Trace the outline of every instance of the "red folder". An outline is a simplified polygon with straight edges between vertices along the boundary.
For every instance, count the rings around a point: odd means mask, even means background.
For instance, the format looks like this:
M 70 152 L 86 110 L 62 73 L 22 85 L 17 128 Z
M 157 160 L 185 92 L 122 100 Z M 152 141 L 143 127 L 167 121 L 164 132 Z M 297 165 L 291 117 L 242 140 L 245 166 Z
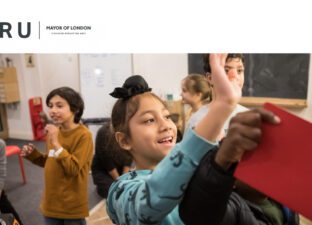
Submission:
M 266 103 L 265 108 L 273 112 L 281 118 L 281 123 L 277 125 L 263 123 L 263 136 L 260 144 L 256 150 L 252 152 L 245 153 L 234 174 L 236 178 L 248 184 L 252 187 L 265 194 L 275 200 L 310 219 L 312 219 L 312 124 L 285 111 L 271 104 Z

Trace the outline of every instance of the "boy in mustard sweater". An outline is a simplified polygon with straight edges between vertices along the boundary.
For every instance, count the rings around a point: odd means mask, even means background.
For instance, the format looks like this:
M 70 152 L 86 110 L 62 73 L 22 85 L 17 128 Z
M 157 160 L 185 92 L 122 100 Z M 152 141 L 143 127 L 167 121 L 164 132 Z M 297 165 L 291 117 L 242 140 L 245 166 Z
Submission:
M 23 146 L 21 154 L 35 164 L 44 168 L 45 182 L 45 187 L 40 207 L 44 217 L 46 225 L 75 225 L 86 224 L 85 217 L 88 216 L 88 193 L 87 189 L 89 172 L 93 153 L 93 147 L 92 136 L 88 129 L 83 125 L 79 123 L 81 117 L 83 113 L 84 105 L 82 98 L 77 92 L 68 87 L 61 87 L 50 92 L 46 99 L 46 103 L 49 108 L 49 116 L 51 117 L 53 124 L 47 124 L 45 128 L 47 135 L 47 149 L 45 154 L 40 153 L 34 145 L 30 144 Z

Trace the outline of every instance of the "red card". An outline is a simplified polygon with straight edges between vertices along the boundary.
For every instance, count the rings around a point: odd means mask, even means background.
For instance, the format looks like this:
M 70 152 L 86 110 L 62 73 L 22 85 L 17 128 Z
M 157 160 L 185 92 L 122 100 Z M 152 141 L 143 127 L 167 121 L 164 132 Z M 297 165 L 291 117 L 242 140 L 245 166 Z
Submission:
M 259 146 L 255 151 L 246 153 L 239 164 L 235 172 L 235 177 L 284 205 L 312 220 L 312 128 L 312 124 L 285 111 L 271 104 L 266 103 L 265 108 L 272 111 L 281 118 L 281 123 L 277 125 L 263 124 L 263 137 Z

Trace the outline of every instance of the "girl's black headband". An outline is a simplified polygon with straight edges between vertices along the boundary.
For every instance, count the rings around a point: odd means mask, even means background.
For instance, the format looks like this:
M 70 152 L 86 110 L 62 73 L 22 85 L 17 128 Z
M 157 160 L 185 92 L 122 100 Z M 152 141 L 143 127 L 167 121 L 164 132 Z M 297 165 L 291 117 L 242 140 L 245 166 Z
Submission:
M 116 87 L 112 93 L 110 93 L 111 96 L 116 98 L 127 99 L 128 99 L 136 95 L 151 91 L 153 89 L 149 88 L 149 87 L 147 83 L 143 77 L 139 75 L 134 75 L 128 78 L 127 78 L 122 87 Z

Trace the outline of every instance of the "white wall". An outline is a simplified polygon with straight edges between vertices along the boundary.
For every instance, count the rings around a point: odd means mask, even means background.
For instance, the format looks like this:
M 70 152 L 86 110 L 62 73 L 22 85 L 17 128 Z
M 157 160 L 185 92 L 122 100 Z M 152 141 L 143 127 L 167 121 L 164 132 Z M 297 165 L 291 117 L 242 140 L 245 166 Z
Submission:
M 9 134 L 10 138 L 15 138 L 32 140 L 33 138 L 29 112 L 28 101 L 30 97 L 42 96 L 43 101 L 45 101 L 45 96 L 53 89 L 60 86 L 70 86 L 76 90 L 80 90 L 79 79 L 79 56 L 76 54 L 41 54 L 35 55 L 35 68 L 27 68 L 25 64 L 24 54 L 2 54 L 0 57 L 9 57 L 13 59 L 14 65 L 17 69 L 21 101 L 16 104 L 10 104 L 6 106 L 8 116 Z M 147 81 L 152 87 L 154 92 L 160 95 L 174 94 L 175 98 L 179 97 L 180 91 L 180 82 L 187 74 L 187 54 L 133 54 L 133 70 L 134 74 L 139 74 L 144 75 Z M 288 110 L 312 122 L 312 78 L 310 78 L 308 88 L 308 107 L 304 109 Z M 312 77 L 312 66 L 310 66 L 310 77 Z M 311 59 L 310 65 L 312 65 L 312 56 Z
M 38 57 L 38 64 L 40 77 L 41 97 L 42 95 L 45 102 L 45 98 L 51 90 L 63 86 L 68 86 L 78 91 L 80 90 L 79 79 L 79 62 L 77 54 L 39 54 Z M 44 103 L 45 111 L 46 107 Z
M 183 78 L 187 76 L 188 70 L 187 58 L 187 54 L 133 54 L 133 68 L 134 74 L 139 74 L 144 76 L 152 88 L 154 92 L 164 98 L 167 94 L 173 94 L 176 99 L 180 98 L 180 83 Z
M 22 54 L 3 54 L 3 58 L 8 57 L 13 60 L 13 64 L 16 68 L 19 85 L 20 98 L 20 102 L 12 104 L 7 104 L 6 109 L 8 120 L 9 133 L 9 137 L 15 138 L 26 139 L 32 139 L 32 129 L 30 121 L 30 117 L 28 105 L 28 98 L 35 96 L 41 96 L 40 85 L 40 81 L 38 78 L 39 74 L 38 71 L 38 67 L 27 68 L 25 64 L 24 55 Z
M 1 54 L 3 58 L 8 57 L 13 60 L 13 64 L 16 68 L 18 77 L 20 96 L 20 102 L 12 104 L 7 104 L 6 108 L 8 120 L 9 133 L 9 137 L 21 139 L 32 140 L 33 138 L 28 102 L 29 99 L 35 97 L 42 97 L 44 107 L 45 96 L 53 89 L 60 86 L 69 86 L 79 91 L 78 54 L 39 54 L 34 56 L 35 67 L 26 67 L 25 58 L 25 54 Z

